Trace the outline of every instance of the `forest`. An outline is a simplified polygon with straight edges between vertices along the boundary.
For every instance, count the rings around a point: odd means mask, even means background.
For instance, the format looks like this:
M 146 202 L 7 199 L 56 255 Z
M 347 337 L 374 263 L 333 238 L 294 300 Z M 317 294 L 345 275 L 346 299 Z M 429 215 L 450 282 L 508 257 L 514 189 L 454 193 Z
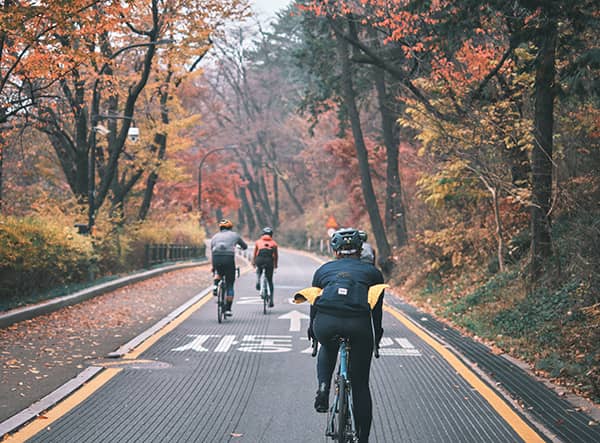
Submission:
M 200 245 L 215 231 L 218 219 L 228 217 L 245 237 L 255 238 L 264 226 L 273 226 L 276 239 L 284 246 L 321 252 L 331 226 L 352 226 L 365 230 L 378 255 L 378 264 L 397 294 L 494 348 L 528 362 L 533 370 L 596 402 L 600 401 L 600 93 L 599 9 L 596 1 L 531 1 L 295 0 L 266 25 L 257 20 L 245 0 L 104 0 L 34 1 L 2 0 L 0 20 L 0 308 L 4 310 L 60 293 L 64 288 L 142 268 L 144 245 L 162 243 Z

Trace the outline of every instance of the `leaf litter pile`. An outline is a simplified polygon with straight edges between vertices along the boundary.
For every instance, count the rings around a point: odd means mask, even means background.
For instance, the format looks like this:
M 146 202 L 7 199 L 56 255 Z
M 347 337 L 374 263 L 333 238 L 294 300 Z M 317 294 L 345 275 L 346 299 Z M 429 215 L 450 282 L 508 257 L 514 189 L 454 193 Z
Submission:
M 19 322 L 0 330 L 0 361 L 2 368 L 0 388 L 0 421 L 3 421 L 51 392 L 78 374 L 95 360 L 105 356 L 141 333 L 210 284 L 212 280 L 208 264 L 198 267 L 170 272 L 154 278 L 127 286 L 80 303 L 33 319 Z

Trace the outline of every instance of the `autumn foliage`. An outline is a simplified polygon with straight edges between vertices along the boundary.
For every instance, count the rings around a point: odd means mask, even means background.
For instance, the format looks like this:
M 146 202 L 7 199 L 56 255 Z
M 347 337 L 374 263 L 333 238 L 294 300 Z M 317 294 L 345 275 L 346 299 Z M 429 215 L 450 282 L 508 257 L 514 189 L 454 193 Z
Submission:
M 592 329 L 583 331 L 577 324 L 598 325 L 600 247 L 597 243 L 599 146 L 597 7 L 593 2 L 350 0 L 296 1 L 266 29 L 251 30 L 245 25 L 223 32 L 219 20 L 245 16 L 244 4 L 236 2 L 135 0 L 126 2 L 37 2 L 45 7 L 27 11 L 12 1 L 2 17 L 2 71 L 0 113 L 2 156 L 4 214 L 30 218 L 40 207 L 70 204 L 63 226 L 86 221 L 90 194 L 95 196 L 96 233 L 91 252 L 113 273 L 138 260 L 144 242 L 204 240 L 194 232 L 200 222 L 211 229 L 219 215 L 233 218 L 238 229 L 253 237 L 266 225 L 274 226 L 279 241 L 301 247 L 327 242 L 327 219 L 333 215 L 340 225 L 360 227 L 389 250 L 390 278 L 407 296 L 469 331 L 535 363 L 543 372 L 563 377 L 598 398 L 598 342 Z M 20 232 L 11 221 L 12 241 L 25 245 L 34 234 Z M 126 138 L 132 124 L 142 132 L 137 143 Z M 44 243 L 65 245 L 58 229 Z M 95 181 L 90 176 L 90 159 L 96 162 Z M 79 265 L 67 251 L 75 273 Z

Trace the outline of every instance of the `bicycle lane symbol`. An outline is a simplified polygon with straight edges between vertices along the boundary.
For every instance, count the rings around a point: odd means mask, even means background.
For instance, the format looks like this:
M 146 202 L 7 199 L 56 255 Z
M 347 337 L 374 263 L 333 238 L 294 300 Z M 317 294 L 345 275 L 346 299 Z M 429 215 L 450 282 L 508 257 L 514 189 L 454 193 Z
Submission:
M 207 352 L 217 353 L 236 352 L 259 353 L 281 353 L 294 351 L 302 353 L 312 353 L 312 346 L 306 337 L 302 337 L 287 335 L 245 335 L 238 338 L 236 335 L 192 334 L 187 336 L 190 340 L 181 346 L 171 349 L 172 352 L 180 352 L 189 351 L 202 353 Z M 422 354 L 408 339 L 401 337 L 394 338 L 384 337 L 380 344 L 380 354 L 388 356 L 421 356 Z

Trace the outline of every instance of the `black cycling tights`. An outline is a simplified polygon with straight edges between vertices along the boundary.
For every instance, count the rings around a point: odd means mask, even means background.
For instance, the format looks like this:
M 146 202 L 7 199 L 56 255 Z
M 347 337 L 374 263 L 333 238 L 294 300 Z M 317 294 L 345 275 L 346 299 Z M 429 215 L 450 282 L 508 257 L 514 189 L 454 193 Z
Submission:
M 236 273 L 235 259 L 233 255 L 232 256 L 222 255 L 212 255 L 212 265 L 216 272 L 221 276 L 225 275 L 227 283 L 227 295 L 233 297 L 234 293 L 234 285 Z
M 270 289 L 272 295 L 274 291 L 273 279 L 274 267 L 272 259 L 263 259 L 262 257 L 258 256 L 255 261 L 256 266 L 257 278 L 259 280 L 263 267 L 266 272 L 266 276 Z
M 364 443 L 368 442 L 372 419 L 372 403 L 369 385 L 369 377 L 373 346 L 372 330 L 369 317 L 337 317 L 317 312 L 313 324 L 313 331 L 321 345 L 318 356 L 317 365 L 317 374 L 319 386 L 324 382 L 328 390 L 336 364 L 339 345 L 335 337 L 342 336 L 349 338 L 351 343 L 350 377 L 352 382 L 355 415 L 359 434 L 359 442 Z

